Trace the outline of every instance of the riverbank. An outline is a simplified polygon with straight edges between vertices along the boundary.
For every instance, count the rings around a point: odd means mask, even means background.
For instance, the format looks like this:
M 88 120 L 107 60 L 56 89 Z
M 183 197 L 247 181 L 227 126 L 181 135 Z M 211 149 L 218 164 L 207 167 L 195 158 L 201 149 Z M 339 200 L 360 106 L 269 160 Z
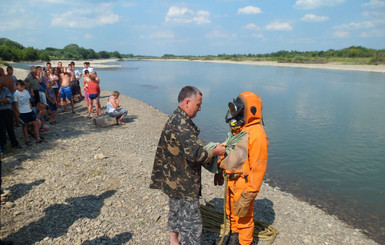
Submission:
M 25 147 L 20 128 L 16 128 L 18 139 L 24 148 L 3 155 L 3 188 L 10 191 L 7 202 L 1 207 L 1 239 L 13 240 L 17 244 L 168 244 L 167 218 L 168 210 L 168 198 L 159 191 L 148 188 L 156 148 L 162 128 L 168 116 L 143 102 L 122 95 L 120 99 L 123 107 L 130 111 L 125 125 L 98 129 L 87 116 L 85 101 L 75 105 L 76 114 L 69 113 L 57 114 L 58 125 L 51 125 L 51 130 L 44 134 L 46 143 Z M 255 218 L 275 226 L 280 232 L 274 243 L 279 245 L 316 244 L 378 244 L 363 235 L 360 231 L 350 227 L 333 216 L 328 215 L 323 211 L 264 183 L 255 202 Z M 203 169 L 202 181 L 203 187 L 203 197 L 214 204 L 217 209 L 222 210 L 223 196 L 223 187 L 213 186 L 213 175 Z M 218 236 L 209 232 L 203 232 L 203 244 L 211 244 Z M 105 113 L 105 101 L 110 93 L 102 90 L 102 112 Z M 268 244 L 262 241 L 257 244 Z
M 337 63 L 314 64 L 296 63 L 280 63 L 272 61 L 239 61 L 217 60 L 198 60 L 176 59 L 150 59 L 156 61 L 177 61 L 194 62 L 213 63 L 232 64 L 249 65 L 266 66 L 289 67 L 301 68 L 320 69 L 340 70 L 353 71 L 376 72 L 385 73 L 385 65 L 356 65 Z

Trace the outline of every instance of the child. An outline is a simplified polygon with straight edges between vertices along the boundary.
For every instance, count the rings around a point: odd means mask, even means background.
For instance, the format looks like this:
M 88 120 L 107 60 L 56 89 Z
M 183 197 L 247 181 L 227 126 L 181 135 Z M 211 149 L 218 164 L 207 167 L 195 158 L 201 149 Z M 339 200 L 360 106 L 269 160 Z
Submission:
M 96 112 L 97 116 L 100 116 L 101 114 L 100 104 L 99 100 L 100 88 L 98 84 L 99 83 L 96 83 L 94 79 L 91 78 L 91 82 L 88 85 L 88 89 L 90 102 L 88 108 L 88 113 L 89 113 L 88 117 L 90 118 L 93 107 L 93 102 L 95 101 Z
M 55 123 L 56 125 L 55 115 L 56 109 L 57 111 L 56 97 L 55 92 L 53 88 L 53 83 L 48 81 L 46 93 L 47 101 L 49 107 L 50 119 L 50 124 L 54 125 Z
M 91 80 L 89 76 L 89 72 L 90 71 L 86 70 L 84 72 L 84 78 L 83 82 L 84 90 L 84 94 L 87 106 L 88 109 L 89 103 L 89 99 L 88 84 L 89 84 Z
M 119 97 L 120 93 L 118 91 L 114 91 L 111 96 L 107 99 L 107 114 L 112 117 L 115 117 L 117 121 L 117 124 L 122 125 L 126 124 L 121 120 L 127 115 L 128 111 L 126 109 L 120 108 L 119 101 Z
M 32 105 L 30 101 L 31 96 L 27 90 L 25 90 L 25 85 L 24 81 L 18 79 L 17 84 L 17 90 L 14 95 L 14 102 L 16 105 L 17 112 L 19 116 L 21 124 L 22 124 L 24 137 L 27 145 L 31 144 L 28 137 L 27 125 L 28 123 L 32 123 L 33 124 L 35 139 L 36 139 L 36 143 L 40 143 L 44 141 L 40 138 L 39 131 L 40 124 L 39 123 L 36 119 L 36 115 L 33 111 L 32 109 Z
M 38 120 L 39 126 L 39 131 L 41 132 L 45 132 L 49 131 L 50 127 L 49 126 L 44 124 L 45 120 L 46 112 L 46 105 L 40 102 L 35 106 L 37 107 L 33 108 L 34 111 L 37 116 L 36 117 L 37 122 Z M 43 140 L 43 137 L 39 137 L 42 138 Z

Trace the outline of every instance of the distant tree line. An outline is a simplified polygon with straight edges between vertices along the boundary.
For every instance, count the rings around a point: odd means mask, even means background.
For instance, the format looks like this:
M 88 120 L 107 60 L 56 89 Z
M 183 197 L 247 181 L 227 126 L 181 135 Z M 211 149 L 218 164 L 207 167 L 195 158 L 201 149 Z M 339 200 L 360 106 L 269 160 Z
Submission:
M 385 49 L 378 50 L 374 49 L 370 49 L 360 46 L 353 46 L 339 50 L 330 49 L 326 51 L 307 51 L 303 52 L 299 51 L 281 51 L 264 54 L 223 54 L 204 56 L 200 56 L 164 54 L 162 57 L 146 56 L 135 56 L 131 54 L 121 54 L 117 51 L 112 52 L 104 51 L 97 52 L 92 49 L 88 49 L 80 47 L 76 44 L 70 44 L 61 49 L 48 47 L 43 50 L 30 47 L 26 47 L 16 42 L 6 38 L 0 38 L 0 60 L 7 61 L 34 61 L 38 60 L 45 61 L 66 59 L 67 60 L 81 60 L 115 58 L 119 59 L 126 58 L 138 58 L 146 59 L 151 58 L 174 59 L 205 60 L 221 60 L 242 61 L 246 60 L 255 61 L 265 60 L 286 63 L 316 63 L 339 62 L 366 64 L 385 64 Z
M 80 47 L 76 44 L 70 44 L 61 49 L 54 48 L 50 47 L 45 48 L 44 50 L 40 49 L 36 49 L 32 47 L 26 47 L 16 42 L 6 38 L 0 38 L 0 59 L 6 61 L 35 61 L 37 60 L 46 61 L 62 59 L 81 60 L 96 59 L 117 58 L 130 57 L 130 55 L 122 55 L 117 51 L 112 52 L 104 51 L 97 52 L 92 49 L 88 49 Z
M 296 51 L 281 51 L 264 54 L 219 54 L 216 56 L 178 56 L 171 54 L 165 54 L 160 58 L 167 59 L 187 59 L 194 60 L 192 59 L 207 60 L 229 60 L 234 61 L 253 60 L 251 61 L 266 60 L 275 61 L 285 63 L 326 63 L 331 61 L 363 63 L 370 64 L 376 64 L 385 63 L 385 50 L 370 49 L 359 46 L 351 46 L 351 47 L 339 50 L 330 49 L 326 51 L 308 51 L 304 52 Z

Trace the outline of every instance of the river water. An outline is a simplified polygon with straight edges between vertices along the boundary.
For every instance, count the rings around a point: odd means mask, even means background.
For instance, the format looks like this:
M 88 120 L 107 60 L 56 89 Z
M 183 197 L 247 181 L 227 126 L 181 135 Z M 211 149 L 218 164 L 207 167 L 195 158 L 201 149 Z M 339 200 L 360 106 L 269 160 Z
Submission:
M 118 90 L 123 94 L 145 102 L 170 115 L 177 106 L 177 96 L 181 88 L 186 85 L 197 86 L 203 92 L 203 101 L 202 110 L 194 120 L 201 130 L 200 137 L 207 141 L 224 141 L 228 127 L 224 120 L 227 109 L 227 103 L 244 91 L 251 91 L 260 95 L 263 101 L 263 113 L 265 128 L 269 138 L 269 159 L 266 180 L 271 184 L 325 210 L 357 228 L 366 230 L 371 238 L 385 244 L 385 73 L 362 72 L 232 64 L 170 61 L 127 61 L 110 63 L 122 65 L 122 68 L 108 69 L 98 69 L 102 90 Z M 123 105 L 130 113 L 135 115 L 135 111 L 130 111 L 130 105 Z

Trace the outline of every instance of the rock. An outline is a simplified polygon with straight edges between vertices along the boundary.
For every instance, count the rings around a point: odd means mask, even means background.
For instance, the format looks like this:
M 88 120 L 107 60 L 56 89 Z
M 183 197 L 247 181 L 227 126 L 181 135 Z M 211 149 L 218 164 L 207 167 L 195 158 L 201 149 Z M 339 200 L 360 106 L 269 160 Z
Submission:
M 102 153 L 94 155 L 94 159 L 97 160 L 105 159 L 107 157 L 103 154 Z

